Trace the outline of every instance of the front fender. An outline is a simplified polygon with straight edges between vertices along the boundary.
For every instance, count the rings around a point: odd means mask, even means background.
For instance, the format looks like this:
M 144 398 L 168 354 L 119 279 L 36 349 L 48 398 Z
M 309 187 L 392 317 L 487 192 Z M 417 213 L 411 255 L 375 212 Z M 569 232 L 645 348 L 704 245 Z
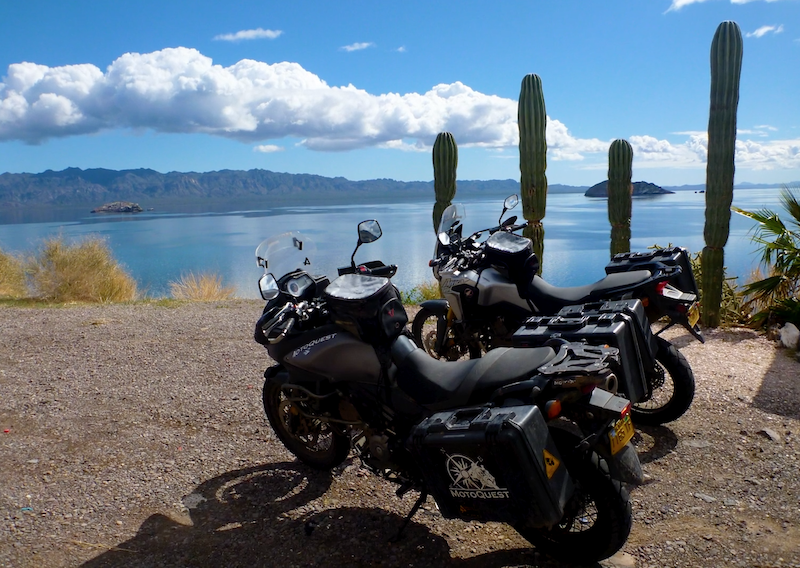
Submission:
M 264 373 L 264 377 L 268 383 L 269 382 L 280 385 L 290 382 L 290 377 L 288 371 L 281 365 L 274 365 L 266 369 Z
M 449 305 L 446 299 L 436 299 L 432 300 L 423 301 L 420 305 L 421 308 L 424 308 L 436 315 L 446 316 L 449 309 Z

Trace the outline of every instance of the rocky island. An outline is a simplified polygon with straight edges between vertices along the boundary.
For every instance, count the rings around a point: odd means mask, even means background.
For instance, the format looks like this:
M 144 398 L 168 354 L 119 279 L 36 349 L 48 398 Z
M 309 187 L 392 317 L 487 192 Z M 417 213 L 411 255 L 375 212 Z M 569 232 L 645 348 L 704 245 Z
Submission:
M 137 213 L 143 211 L 142 207 L 136 203 L 124 201 L 116 201 L 114 202 L 108 203 L 92 210 L 91 213 Z
M 632 196 L 645 196 L 666 194 L 670 194 L 674 193 L 655 184 L 642 181 L 632 182 L 633 188 Z M 585 193 L 585 197 L 608 197 L 608 181 L 606 180 L 589 188 Z

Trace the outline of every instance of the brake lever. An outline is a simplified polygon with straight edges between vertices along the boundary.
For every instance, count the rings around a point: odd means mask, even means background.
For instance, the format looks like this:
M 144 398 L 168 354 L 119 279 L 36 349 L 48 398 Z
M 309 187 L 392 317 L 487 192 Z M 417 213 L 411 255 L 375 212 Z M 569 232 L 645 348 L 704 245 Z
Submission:
M 286 323 L 284 329 L 279 335 L 274 338 L 268 338 L 269 344 L 275 344 L 281 341 L 289 334 L 295 323 L 297 321 L 295 317 L 290 317 Z

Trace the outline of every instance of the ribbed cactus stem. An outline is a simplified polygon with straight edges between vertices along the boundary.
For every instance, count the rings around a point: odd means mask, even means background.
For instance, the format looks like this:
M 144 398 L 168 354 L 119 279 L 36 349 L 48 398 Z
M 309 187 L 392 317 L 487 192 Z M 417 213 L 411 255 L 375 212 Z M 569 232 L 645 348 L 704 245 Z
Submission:
M 437 135 L 433 148 L 434 189 L 436 200 L 433 211 L 433 219 L 434 231 L 438 231 L 442 214 L 445 208 L 450 205 L 456 193 L 456 175 L 458 160 L 458 149 L 453 135 L 448 132 L 442 132 Z
M 609 151 L 608 188 L 608 214 L 611 227 L 611 237 L 610 252 L 612 257 L 618 253 L 630 251 L 632 199 L 632 169 L 633 151 L 631 145 L 625 140 L 619 139 L 612 142 Z
M 702 323 L 711 327 L 718 326 L 722 293 L 724 247 L 728 240 L 735 168 L 734 159 L 739 88 L 743 53 L 743 44 L 740 28 L 735 22 L 727 21 L 719 25 L 713 38 L 711 52 L 711 86 L 708 131 L 708 155 L 705 199 L 706 203 L 704 235 L 706 244 L 701 261 L 703 297 Z
M 539 269 L 541 273 L 544 237 L 544 230 L 541 221 L 545 216 L 547 188 L 546 167 L 546 112 L 541 80 L 537 74 L 529 74 L 522 79 L 518 108 L 519 143 L 521 182 L 521 193 L 524 218 L 530 222 L 532 228 L 525 233 L 533 235 L 534 250 L 539 257 Z
M 544 227 L 540 221 L 531 221 L 523 230 L 523 236 L 531 240 L 533 245 L 533 251 L 539 260 L 540 265 L 543 257 Z M 541 275 L 541 265 L 538 272 Z

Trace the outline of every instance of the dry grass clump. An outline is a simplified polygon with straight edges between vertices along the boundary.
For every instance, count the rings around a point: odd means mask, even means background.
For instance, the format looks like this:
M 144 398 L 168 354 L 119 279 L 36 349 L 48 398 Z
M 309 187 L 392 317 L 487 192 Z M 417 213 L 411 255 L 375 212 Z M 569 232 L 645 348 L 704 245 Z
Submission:
M 104 239 L 94 236 L 89 237 L 71 244 L 67 243 L 61 235 L 45 240 L 38 254 L 29 260 L 27 265 L 34 291 L 38 297 L 51 302 L 119 302 L 135 300 L 137 293 L 137 286 L 135 280 L 114 259 Z
M 21 298 L 27 296 L 27 288 L 23 261 L 17 257 L 4 252 L 0 248 L 0 297 L 13 298 Z
M 182 275 L 178 281 L 171 281 L 169 285 L 172 297 L 179 300 L 200 301 L 215 301 L 231 299 L 235 297 L 235 288 L 223 285 L 221 276 L 211 273 L 202 273 L 197 275 L 192 272 Z

